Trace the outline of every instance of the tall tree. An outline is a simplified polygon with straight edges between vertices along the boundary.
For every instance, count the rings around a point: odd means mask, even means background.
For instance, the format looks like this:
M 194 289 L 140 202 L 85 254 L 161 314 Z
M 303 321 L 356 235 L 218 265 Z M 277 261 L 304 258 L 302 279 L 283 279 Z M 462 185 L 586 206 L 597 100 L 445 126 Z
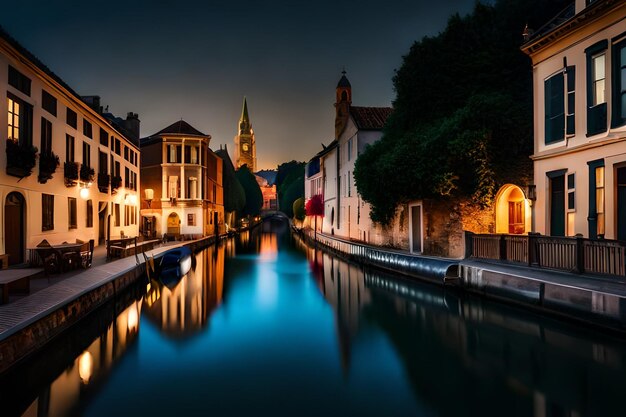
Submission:
M 242 165 L 235 173 L 236 178 L 242 186 L 245 194 L 245 204 L 241 212 L 242 216 L 255 216 L 259 214 L 263 203 L 263 197 L 262 192 L 254 176 L 246 165 Z
M 397 205 L 413 199 L 426 198 L 465 198 L 481 206 L 491 204 L 498 187 L 507 181 L 528 181 L 532 167 L 529 156 L 532 152 L 532 74 L 530 61 L 520 50 L 522 30 L 527 23 L 532 27 L 539 27 L 555 15 L 566 5 L 567 0 L 498 0 L 492 5 L 477 3 L 472 13 L 464 17 L 453 15 L 444 31 L 437 36 L 424 38 L 413 45 L 393 79 L 396 94 L 393 113 L 389 119 L 382 139 L 365 150 L 357 159 L 354 172 L 357 187 L 363 199 L 372 205 L 371 218 L 386 225 L 393 219 Z

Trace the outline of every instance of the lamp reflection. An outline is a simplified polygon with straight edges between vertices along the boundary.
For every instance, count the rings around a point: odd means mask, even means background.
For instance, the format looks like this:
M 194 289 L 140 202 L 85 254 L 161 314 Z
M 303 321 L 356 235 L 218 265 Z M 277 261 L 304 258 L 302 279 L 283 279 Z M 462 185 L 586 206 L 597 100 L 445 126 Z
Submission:
M 173 288 L 169 288 L 156 281 L 152 281 L 146 297 L 146 317 L 157 325 L 165 335 L 175 338 L 189 336 L 199 331 L 206 325 L 211 314 L 222 301 L 224 273 L 224 264 L 226 249 L 225 244 L 217 247 L 211 247 L 195 254 L 196 267 L 188 272 Z
M 79 374 L 80 378 L 84 384 L 88 383 L 91 377 L 93 370 L 93 359 L 91 354 L 89 351 L 85 351 L 80 357 L 78 363 L 79 364 L 78 369 Z

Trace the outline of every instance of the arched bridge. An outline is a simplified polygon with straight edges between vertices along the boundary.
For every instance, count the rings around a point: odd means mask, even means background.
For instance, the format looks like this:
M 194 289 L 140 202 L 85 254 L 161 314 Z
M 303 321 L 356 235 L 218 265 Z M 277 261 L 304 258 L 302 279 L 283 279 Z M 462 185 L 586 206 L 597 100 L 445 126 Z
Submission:
M 261 213 L 261 219 L 266 220 L 274 218 L 288 221 L 290 220 L 288 216 L 284 213 L 282 211 L 276 210 L 263 210 Z

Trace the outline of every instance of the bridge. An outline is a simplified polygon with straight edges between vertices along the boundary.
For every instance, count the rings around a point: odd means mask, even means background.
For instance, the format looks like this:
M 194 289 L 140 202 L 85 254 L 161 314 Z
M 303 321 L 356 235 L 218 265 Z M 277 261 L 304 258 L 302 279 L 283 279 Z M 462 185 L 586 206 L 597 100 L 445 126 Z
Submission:
M 262 220 L 266 220 L 274 218 L 276 219 L 289 221 L 290 220 L 288 216 L 281 211 L 277 210 L 262 210 L 260 215 L 261 215 Z

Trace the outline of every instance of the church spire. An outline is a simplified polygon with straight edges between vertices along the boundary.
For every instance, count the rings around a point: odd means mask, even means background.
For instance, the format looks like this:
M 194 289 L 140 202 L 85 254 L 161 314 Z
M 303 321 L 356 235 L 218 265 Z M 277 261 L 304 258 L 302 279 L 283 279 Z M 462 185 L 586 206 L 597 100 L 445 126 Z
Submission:
M 244 97 L 243 105 L 242 109 L 242 113 L 239 122 L 239 134 L 250 134 L 251 132 L 251 124 L 249 118 L 247 106 L 247 100 L 245 96 Z

